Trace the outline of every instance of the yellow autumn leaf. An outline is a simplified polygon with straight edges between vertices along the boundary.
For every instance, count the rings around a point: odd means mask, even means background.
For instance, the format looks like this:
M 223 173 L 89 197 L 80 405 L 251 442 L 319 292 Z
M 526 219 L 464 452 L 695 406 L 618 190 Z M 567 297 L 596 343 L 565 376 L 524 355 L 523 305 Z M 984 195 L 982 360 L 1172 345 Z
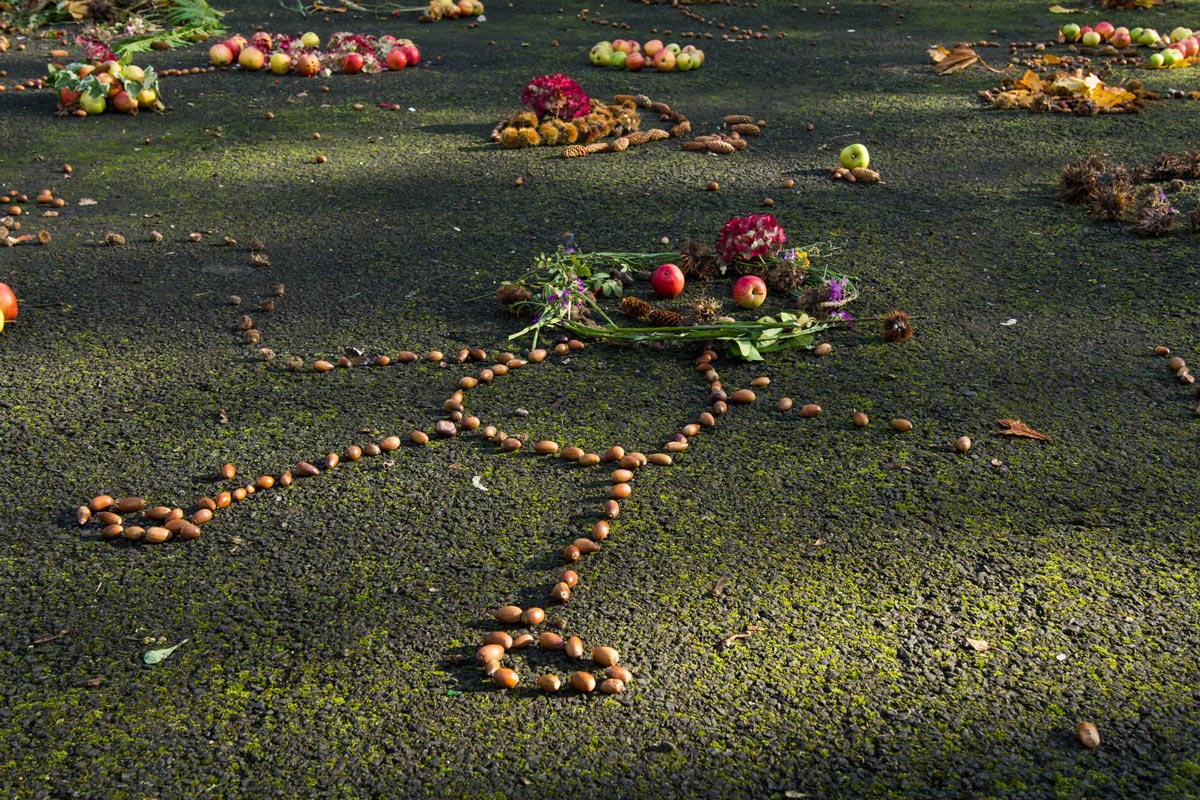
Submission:
M 1084 9 L 1070 8 L 1066 8 L 1060 5 L 1054 5 L 1047 10 L 1051 13 L 1060 14 L 1067 14 L 1076 13 L 1081 11 Z
M 1062 63 L 1062 58 L 1053 54 L 1048 54 L 1043 55 L 1043 62 L 1048 65 L 1057 65 Z
M 1037 74 L 1031 70 L 1028 70 L 1023 76 L 1014 83 L 1014 88 L 1027 90 L 1033 92 L 1040 92 L 1044 90 L 1045 84 Z
M 1098 108 L 1110 108 L 1118 105 L 1124 102 L 1135 99 L 1135 95 L 1121 88 L 1104 85 L 1103 84 L 1091 93 L 1090 97 L 1096 104 Z
M 939 44 L 927 51 L 932 60 L 935 64 L 940 63 L 946 56 L 950 54 L 950 50 Z

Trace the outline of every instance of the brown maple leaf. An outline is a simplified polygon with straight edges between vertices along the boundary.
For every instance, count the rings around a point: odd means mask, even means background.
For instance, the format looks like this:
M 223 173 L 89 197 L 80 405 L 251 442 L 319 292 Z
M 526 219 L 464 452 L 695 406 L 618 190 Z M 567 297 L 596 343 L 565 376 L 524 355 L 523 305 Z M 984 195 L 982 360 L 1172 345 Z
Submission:
M 1000 435 L 1007 435 L 1033 439 L 1041 441 L 1051 441 L 1051 437 L 1041 433 L 1030 427 L 1020 420 L 1006 419 L 1001 419 L 997 421 L 1001 429 L 998 433 Z

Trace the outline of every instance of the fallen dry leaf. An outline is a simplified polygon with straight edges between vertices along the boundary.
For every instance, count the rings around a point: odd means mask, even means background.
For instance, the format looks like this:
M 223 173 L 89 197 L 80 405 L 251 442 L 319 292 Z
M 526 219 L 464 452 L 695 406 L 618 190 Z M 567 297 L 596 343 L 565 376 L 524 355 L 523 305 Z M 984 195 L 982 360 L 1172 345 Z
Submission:
M 993 68 L 986 64 L 975 50 L 966 44 L 959 44 L 952 51 L 939 44 L 927 51 L 935 65 L 935 73 L 940 75 L 949 74 L 960 71 L 977 64 L 993 72 L 1003 72 L 1006 70 Z
M 967 645 L 973 650 L 977 652 L 985 652 L 991 649 L 991 645 L 985 640 L 978 639 L 967 637 L 966 640 Z
M 1006 419 L 1001 419 L 997 421 L 1001 429 L 998 433 L 1000 435 L 1007 435 L 1033 439 L 1041 441 L 1051 441 L 1051 437 L 1041 433 L 1030 427 L 1020 420 Z
M 1081 11 L 1084 9 L 1072 8 L 1066 8 L 1060 5 L 1055 5 L 1048 8 L 1049 13 L 1062 14 L 1067 14 L 1076 13 Z

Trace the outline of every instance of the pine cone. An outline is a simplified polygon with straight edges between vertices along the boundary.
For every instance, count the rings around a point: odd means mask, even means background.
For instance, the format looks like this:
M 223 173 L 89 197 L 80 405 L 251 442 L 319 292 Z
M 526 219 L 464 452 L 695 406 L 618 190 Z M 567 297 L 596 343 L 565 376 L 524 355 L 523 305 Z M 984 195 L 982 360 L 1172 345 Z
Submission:
M 609 149 L 614 152 L 622 152 L 628 149 L 630 142 L 628 138 L 624 137 L 621 137 L 614 140 L 610 143 Z
M 735 146 L 727 142 L 719 140 L 708 141 L 705 148 L 710 152 L 718 154 L 730 154 L 736 151 Z
M 659 114 L 671 114 L 671 109 L 667 104 L 659 102 L 651 102 L 649 105 L 649 109 L 653 112 Z
M 675 138 L 681 138 L 692 133 L 690 122 L 685 120 L 674 126 L 670 131 L 670 135 Z
M 580 157 L 588 155 L 590 152 L 586 146 L 582 145 L 572 145 L 565 148 L 562 152 L 562 157 L 565 159 Z
M 736 124 L 731 127 L 732 131 L 742 136 L 759 136 L 761 132 L 757 125 L 750 123 L 743 123 L 741 124 Z
M 651 131 L 649 130 L 632 132 L 626 137 L 630 146 L 638 146 L 646 143 L 652 140 Z
M 664 309 L 654 309 L 649 313 L 648 320 L 653 327 L 677 327 L 682 325 L 684 321 L 682 315 L 676 312 Z
M 855 167 L 850 170 L 851 175 L 855 178 L 856 182 L 867 184 L 877 184 L 882 182 L 880 174 L 876 171 L 863 167 Z
M 732 125 L 745 124 L 753 124 L 754 121 L 752 117 L 745 115 L 726 115 L 723 120 L 724 124 L 732 126 Z
M 650 304 L 640 298 L 632 296 L 626 296 L 620 302 L 619 307 L 622 312 L 633 319 L 638 320 L 644 319 L 650 315 L 653 310 Z
M 703 151 L 707 150 L 707 141 L 691 140 L 690 141 L 686 141 L 681 144 L 681 149 L 691 151 Z
M 646 131 L 650 136 L 650 141 L 656 141 L 669 138 L 669 132 L 665 130 L 656 128 L 654 129 L 650 129 Z

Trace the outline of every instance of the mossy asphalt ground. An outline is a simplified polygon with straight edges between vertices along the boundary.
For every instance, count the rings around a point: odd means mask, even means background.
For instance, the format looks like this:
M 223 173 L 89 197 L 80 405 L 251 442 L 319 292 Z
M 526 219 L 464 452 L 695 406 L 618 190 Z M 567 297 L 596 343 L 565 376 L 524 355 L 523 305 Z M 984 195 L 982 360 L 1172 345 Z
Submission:
M 982 70 L 935 78 L 924 50 L 938 41 L 1048 39 L 1062 20 L 1040 3 L 866 3 L 697 7 L 728 26 L 769 27 L 787 38 L 707 45 L 708 64 L 692 74 L 616 73 L 588 67 L 586 49 L 597 39 L 703 29 L 668 6 L 613 2 L 591 14 L 631 23 L 626 32 L 578 21 L 575 6 L 539 1 L 491 5 L 481 26 L 368 16 L 302 17 L 270 3 L 243 3 L 227 20 L 231 30 L 388 32 L 417 40 L 426 64 L 402 73 L 310 80 L 233 72 L 165 79 L 167 114 L 56 119 L 49 91 L 0 94 L 0 183 L 33 193 L 47 185 L 69 200 L 58 219 L 25 216 L 23 231 L 50 230 L 52 245 L 0 250 L 0 276 L 23 300 L 20 318 L 0 335 L 0 784 L 6 797 L 533 797 L 584 792 L 620 797 L 1189 798 L 1200 796 L 1197 400 L 1150 351 L 1159 343 L 1198 364 L 1196 235 L 1140 240 L 1056 201 L 1058 169 L 1093 149 L 1130 164 L 1194 146 L 1195 101 L 1153 102 L 1142 116 L 1071 117 L 994 112 L 974 97 L 999 79 Z M 772 377 L 755 406 L 734 409 L 668 468 L 644 470 L 601 552 L 585 558 L 576 597 L 549 614 L 588 643 L 617 646 L 635 679 L 622 696 L 538 695 L 533 677 L 576 669 L 563 655 L 528 649 L 510 658 L 523 683 L 505 694 L 481 678 L 470 658 L 497 605 L 544 603 L 563 545 L 589 528 L 604 496 L 608 471 L 496 448 L 471 435 L 352 464 L 220 511 L 196 543 L 110 544 L 74 524 L 72 508 L 101 491 L 181 506 L 226 487 L 214 474 L 228 460 L 250 477 L 392 433 L 431 428 L 465 366 L 428 364 L 289 374 L 283 359 L 335 357 L 348 345 L 376 351 L 528 347 L 505 339 L 519 324 L 489 301 L 463 302 L 522 272 L 570 230 L 584 249 L 660 250 L 659 237 L 712 239 L 726 218 L 759 210 L 766 195 L 793 242 L 833 241 L 832 264 L 861 278 L 863 318 L 901 307 L 916 317 L 917 337 L 900 347 L 882 344 L 874 322 L 830 335 L 834 355 L 781 354 L 760 365 L 719 362 L 726 386 Z M 469 392 L 468 410 L 512 432 L 597 449 L 617 444 L 650 452 L 706 407 L 691 351 L 592 346 Z M 728 112 L 768 120 L 748 150 L 725 158 L 681 152 L 672 142 L 565 162 L 551 150 L 499 151 L 485 141 L 531 75 L 568 72 L 593 96 L 645 92 L 712 130 Z M 867 143 L 885 186 L 835 184 L 823 172 L 850 141 Z M 1200 2 L 1109 17 L 1162 30 L 1200 20 Z M 49 41 L 0 56 L 9 81 L 42 73 Z M 260 363 L 234 330 L 240 313 L 251 314 L 277 361 Z M 1054 438 L 1050 443 L 996 437 L 998 418 L 1019 418 Z M 259 270 L 222 237 L 266 242 L 272 266 Z M 1151 88 L 1197 88 L 1192 69 L 1142 75 Z M 204 64 L 200 47 L 145 58 L 160 68 Z M 783 396 L 824 406 L 814 420 L 773 410 Z M 1074 735 L 1081 718 L 1097 724 L 1103 744 L 1087 751 Z M 165 662 L 144 665 L 145 651 L 186 640 Z M 287 285 L 272 314 L 256 311 L 274 282 Z M 125 247 L 97 246 L 107 230 L 126 236 Z M 848 422 L 855 407 L 874 419 L 863 431 Z M 886 427 L 895 415 L 915 422 L 907 435 Z M 952 450 L 960 434 L 977 442 L 967 455 Z

